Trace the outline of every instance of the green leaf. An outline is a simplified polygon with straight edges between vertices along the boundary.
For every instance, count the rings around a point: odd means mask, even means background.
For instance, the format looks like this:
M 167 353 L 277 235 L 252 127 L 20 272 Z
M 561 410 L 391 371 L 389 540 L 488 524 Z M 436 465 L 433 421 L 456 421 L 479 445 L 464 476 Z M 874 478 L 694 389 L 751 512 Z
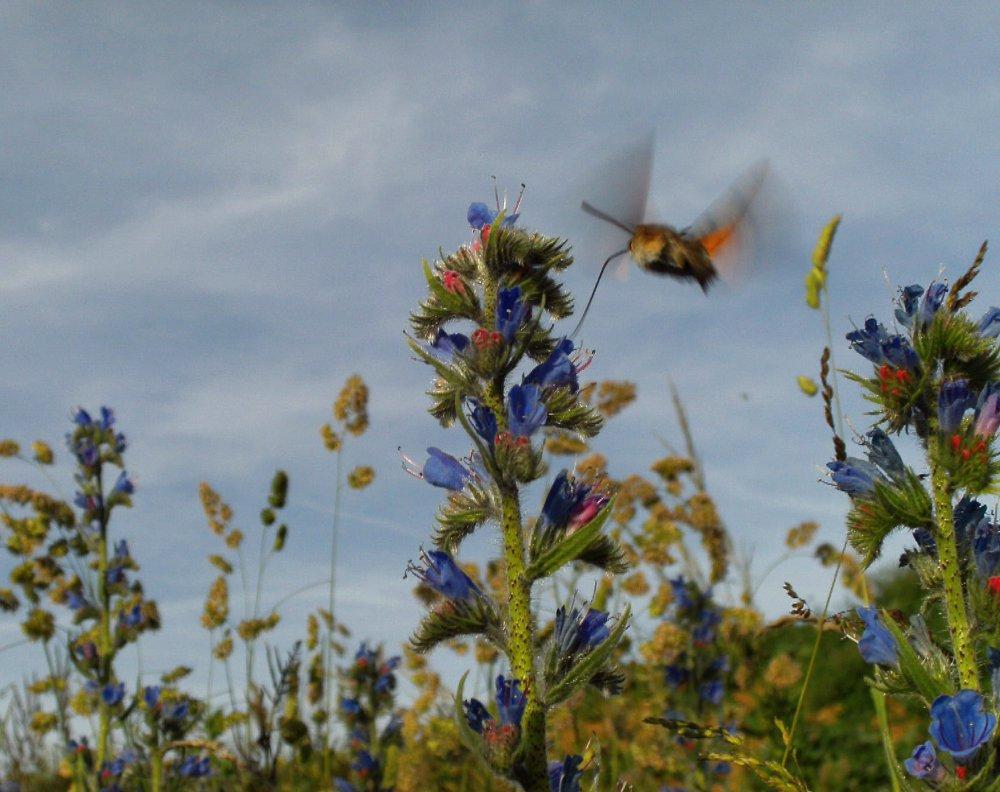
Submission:
M 442 642 L 459 637 L 471 635 L 483 635 L 503 650 L 505 643 L 503 628 L 496 607 L 490 599 L 485 596 L 478 596 L 465 600 L 446 600 L 427 613 L 410 640 L 411 644 L 416 651 L 422 653 L 429 651 Z
M 893 792 L 911 792 L 911 789 L 896 758 L 891 734 L 889 730 L 889 725 L 884 692 L 872 687 L 870 690 L 877 716 L 885 757 Z
M 536 580 L 552 575 L 566 564 L 580 556 L 595 542 L 612 511 L 613 498 L 592 520 L 571 534 L 563 537 L 543 550 L 533 559 L 526 572 L 528 580 Z
M 483 768 L 492 774 L 493 770 L 483 755 L 483 738 L 470 727 L 466 718 L 463 707 L 464 695 L 464 687 L 469 673 L 467 670 L 462 676 L 456 689 L 454 705 L 454 717 L 460 740 L 476 758 Z
M 900 670 L 929 706 L 938 696 L 953 693 L 953 683 L 949 680 L 942 680 L 931 675 L 910 643 L 903 631 L 888 612 L 883 610 L 880 614 L 881 620 L 895 639 L 897 646 Z
M 558 681 L 551 681 L 546 692 L 545 702 L 547 706 L 555 705 L 567 699 L 582 686 L 586 684 L 603 670 L 621 639 L 628 625 L 631 614 L 631 606 L 627 605 L 624 612 L 619 616 L 618 621 L 605 640 L 589 652 L 581 656 Z

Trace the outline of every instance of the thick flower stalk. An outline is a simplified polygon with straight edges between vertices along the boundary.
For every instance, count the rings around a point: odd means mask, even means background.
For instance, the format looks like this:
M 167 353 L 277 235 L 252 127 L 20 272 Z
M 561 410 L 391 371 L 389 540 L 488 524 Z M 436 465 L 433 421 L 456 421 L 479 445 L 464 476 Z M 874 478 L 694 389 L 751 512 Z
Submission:
M 898 528 L 909 528 L 917 547 L 904 553 L 901 563 L 915 572 L 924 590 L 925 610 L 933 615 L 936 602 L 942 603 L 947 625 L 947 645 L 939 646 L 932 638 L 920 613 L 912 616 L 907 631 L 890 615 L 870 606 L 857 610 L 864 629 L 857 638 L 863 658 L 874 665 L 875 684 L 888 693 L 911 692 L 922 698 L 929 709 L 931 741 L 918 745 L 904 766 L 908 774 L 935 787 L 983 775 L 982 782 L 998 780 L 992 744 L 996 723 L 997 680 L 991 678 L 992 702 L 981 695 L 980 668 L 992 667 L 1000 641 L 1000 576 L 1000 531 L 976 496 L 996 492 L 1000 479 L 1000 452 L 994 439 L 1000 423 L 1000 348 L 997 343 L 1000 312 L 992 307 L 980 320 L 968 317 L 963 310 L 976 294 L 965 290 L 977 274 L 985 252 L 985 245 L 969 270 L 950 288 L 943 283 L 903 288 L 895 312 L 896 328 L 890 329 L 872 317 L 846 337 L 853 348 L 875 367 L 871 376 L 851 375 L 876 407 L 877 424 L 862 440 L 866 458 L 843 458 L 829 464 L 832 483 L 853 499 L 847 528 L 850 541 L 869 565 L 880 553 L 885 538 Z M 928 473 L 919 474 L 906 464 L 889 435 L 906 431 L 918 438 Z
M 556 476 L 532 531 L 526 533 L 522 512 L 523 489 L 544 474 L 541 431 L 544 426 L 592 438 L 602 427 L 601 415 L 580 397 L 578 379 L 584 356 L 548 323 L 570 315 L 573 302 L 553 277 L 572 263 L 565 243 L 516 228 L 517 206 L 511 215 L 474 203 L 467 214 L 475 236 L 472 244 L 423 269 L 430 294 L 410 318 L 417 337 L 409 339 L 412 351 L 435 371 L 430 412 L 445 426 L 457 421 L 467 433 L 472 452 L 457 456 L 435 447 L 422 466 L 406 457 L 409 472 L 449 492 L 439 512 L 434 540 L 436 547 L 410 568 L 439 599 L 412 639 L 420 651 L 457 636 L 480 635 L 506 655 L 511 673 L 499 678 L 497 729 L 482 730 L 485 706 L 463 708 L 460 688 L 457 713 L 464 740 L 495 772 L 518 782 L 528 791 L 550 789 L 546 744 L 546 712 L 586 683 L 603 684 L 611 655 L 627 626 L 628 615 L 573 615 L 559 635 L 542 643 L 531 607 L 533 585 L 575 560 L 617 573 L 627 566 L 620 546 L 601 531 L 611 508 L 602 490 L 576 482 L 565 472 Z M 453 557 L 463 540 L 486 522 L 499 526 L 506 596 L 498 602 L 467 576 Z M 563 776 L 573 777 L 576 765 L 570 761 Z

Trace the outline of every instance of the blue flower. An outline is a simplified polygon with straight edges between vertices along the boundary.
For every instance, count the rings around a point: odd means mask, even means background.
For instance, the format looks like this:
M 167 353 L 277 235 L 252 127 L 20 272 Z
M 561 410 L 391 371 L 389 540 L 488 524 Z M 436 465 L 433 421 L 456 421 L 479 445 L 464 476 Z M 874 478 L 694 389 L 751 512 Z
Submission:
M 459 492 L 472 477 L 472 472 L 456 458 L 435 447 L 429 447 L 426 452 L 430 455 L 422 470 L 422 476 L 431 485 Z
M 679 665 L 667 665 L 665 668 L 665 679 L 666 683 L 670 688 L 675 690 L 687 682 L 690 676 L 690 672 L 686 667 Z
M 978 328 L 980 333 L 983 337 L 996 338 L 1000 335 L 1000 308 L 996 307 L 991 307 L 981 319 Z
M 357 788 L 352 784 L 346 780 L 338 777 L 334 779 L 334 783 L 336 792 L 358 792 Z
M 895 316 L 898 322 L 905 327 L 911 327 L 917 310 L 919 298 L 923 295 L 924 291 L 923 287 L 917 284 L 913 284 L 906 287 L 902 290 L 899 301 L 899 306 L 895 311 Z
M 931 709 L 931 723 L 929 729 L 931 735 L 941 749 L 947 752 L 957 761 L 970 760 L 990 738 L 994 732 L 997 722 L 996 715 L 985 711 L 983 697 L 973 690 L 963 690 L 953 696 L 941 695 L 933 703 Z
M 931 323 L 941 306 L 948 291 L 948 287 L 942 283 L 933 282 L 929 286 L 926 292 L 923 296 L 919 311 L 918 323 L 920 327 L 925 327 Z
M 499 289 L 496 306 L 496 328 L 501 334 L 508 345 L 512 343 L 516 334 L 530 313 L 530 308 L 521 298 L 521 290 L 519 286 L 509 288 Z
M 988 520 L 982 518 L 976 526 L 972 542 L 973 558 L 979 578 L 984 581 L 995 575 L 1000 564 L 1000 526 L 992 523 Z
M 569 476 L 568 470 L 563 469 L 556 477 L 547 494 L 539 520 L 543 524 L 537 527 L 541 531 L 548 529 L 561 530 L 569 524 L 572 515 L 589 495 L 591 488 L 585 484 L 579 483 Z
M 158 686 L 146 686 L 143 691 L 143 699 L 148 709 L 154 709 L 159 702 L 161 692 L 161 688 Z
M 669 580 L 672 590 L 674 601 L 681 610 L 689 609 L 694 607 L 694 602 L 688 589 L 688 586 L 683 575 Z
M 85 467 L 92 467 L 96 466 L 99 460 L 99 453 L 97 448 L 90 439 L 85 437 L 80 439 L 71 449 L 77 458 L 79 464 Z
M 974 536 L 976 529 L 985 518 L 987 507 L 983 504 L 967 495 L 964 495 L 955 506 L 953 512 L 953 523 L 956 536 L 956 541 L 959 546 L 967 546 Z
M 716 706 L 722 703 L 725 691 L 724 683 L 718 679 L 701 685 L 699 689 L 699 696 L 703 701 Z
M 545 424 L 548 414 L 545 406 L 541 399 L 541 392 L 537 385 L 529 384 L 512 386 L 509 392 L 507 405 L 509 430 L 514 437 L 529 437 Z
M 101 429 L 108 430 L 115 424 L 115 418 L 113 409 L 103 405 L 100 409 L 101 417 L 99 422 Z
M 478 230 L 493 223 L 498 215 L 498 212 L 488 207 L 487 203 L 479 202 L 474 202 L 470 204 L 467 214 L 467 219 L 471 227 Z M 519 213 L 514 213 L 505 217 L 502 223 L 503 227 L 509 227 L 514 225 L 519 217 Z
M 395 678 L 391 673 L 386 675 L 380 675 L 375 682 L 374 689 L 377 694 L 387 693 L 395 687 Z
M 898 663 L 898 649 L 895 639 L 886 627 L 881 623 L 876 606 L 861 606 L 856 609 L 857 614 L 865 624 L 865 629 L 858 643 L 860 653 L 865 661 L 873 664 L 894 665 Z
M 575 394 L 579 388 L 577 376 L 577 368 L 569 356 L 573 351 L 574 346 L 572 341 L 568 339 L 563 339 L 545 361 L 530 371 L 523 381 L 527 384 L 534 384 L 540 387 L 566 387 Z
M 505 679 L 503 675 L 499 675 L 496 679 L 496 702 L 499 713 L 501 725 L 512 725 L 519 726 L 527 701 L 525 694 L 521 689 L 521 682 L 517 679 Z
M 472 409 L 469 414 L 469 420 L 477 434 L 492 447 L 498 430 L 498 426 L 496 416 L 493 411 L 479 400 L 474 398 L 470 398 L 467 400 Z
M 426 349 L 435 357 L 445 362 L 449 362 L 464 351 L 470 343 L 469 337 L 460 333 L 450 334 L 441 329 L 439 329 L 433 341 L 426 345 Z
M 463 701 L 463 708 L 466 719 L 471 729 L 476 732 L 482 734 L 485 722 L 494 719 L 484 704 L 476 698 L 467 700 Z
M 869 461 L 878 467 L 889 477 L 897 480 L 905 478 L 906 469 L 899 453 L 892 441 L 884 431 L 878 427 L 874 427 L 867 433 L 867 441 Z
M 101 697 L 104 703 L 109 706 L 114 706 L 118 704 L 123 700 L 125 691 L 124 682 L 117 685 L 110 683 L 101 688 Z
M 873 317 L 868 317 L 863 328 L 854 330 L 846 335 L 846 339 L 850 342 L 852 349 L 860 354 L 874 364 L 879 365 L 886 361 L 882 349 L 882 343 L 888 339 L 888 334 L 884 327 Z
M 69 608 L 74 611 L 78 611 L 88 606 L 88 602 L 81 592 L 75 589 L 72 589 L 67 592 L 67 598 L 66 603 Z
M 93 424 L 93 420 L 88 411 L 82 407 L 78 407 L 73 411 L 72 418 L 73 422 L 79 426 L 84 427 L 88 427 Z
M 919 367 L 920 359 L 907 338 L 900 335 L 894 335 L 887 338 L 882 344 L 882 351 L 885 361 L 892 367 L 903 370 L 914 371 Z
M 137 604 L 127 610 L 122 612 L 119 617 L 120 624 L 127 628 L 135 628 L 141 625 L 143 617 L 141 605 Z
M 356 665 L 360 667 L 365 668 L 369 666 L 373 666 L 377 658 L 377 653 L 374 649 L 369 649 L 366 642 L 362 642 L 356 652 L 354 660 Z
M 189 714 L 189 702 L 185 700 L 178 703 L 169 708 L 166 714 L 166 719 L 177 722 L 181 721 Z
M 863 496 L 871 494 L 874 490 L 876 481 L 884 481 L 884 477 L 872 463 L 861 459 L 848 457 L 845 461 L 836 460 L 828 463 L 827 467 L 831 472 L 831 477 L 836 487 L 852 496 Z
M 721 618 L 720 614 L 713 610 L 704 610 L 701 614 L 697 625 L 692 632 L 692 638 L 696 646 L 706 646 L 715 640 L 717 626 L 721 623 Z
M 948 435 L 954 433 L 960 426 L 966 411 L 973 408 L 976 403 L 975 395 L 970 391 L 967 381 L 963 379 L 955 379 L 943 383 L 939 394 L 938 407 L 938 415 L 940 431 Z
M 936 541 L 930 531 L 921 527 L 913 530 L 913 537 L 921 551 L 930 556 L 936 558 L 937 552 Z
M 407 566 L 407 571 L 412 573 L 421 580 L 439 593 L 452 600 L 461 600 L 482 594 L 480 590 L 467 574 L 458 567 L 454 560 L 448 553 L 436 550 L 421 554 L 422 567 L 412 563 Z
M 359 751 L 355 761 L 351 766 L 363 779 L 369 774 L 376 772 L 379 766 L 378 760 L 374 757 L 366 750 Z
M 589 651 L 607 639 L 610 633 L 608 623 L 609 615 L 605 612 L 591 608 L 584 614 L 574 607 L 569 612 L 564 605 L 557 609 L 554 633 L 554 643 L 560 656 L 567 657 L 577 653 Z
M 567 755 L 562 762 L 556 761 L 549 764 L 548 773 L 551 792 L 580 792 L 580 780 L 581 776 L 580 767 L 583 761 L 582 756 L 578 755 Z
M 344 697 L 340 701 L 340 708 L 346 715 L 356 715 L 360 714 L 361 710 L 360 702 L 356 699 Z
M 135 488 L 134 483 L 128 476 L 126 472 L 122 471 L 117 478 L 112 490 L 125 495 L 130 495 L 134 493 Z
M 211 772 L 211 766 L 209 757 L 204 757 L 200 758 L 193 756 L 187 756 L 181 763 L 178 768 L 178 772 L 181 777 L 190 778 L 197 778 L 209 776 Z
M 123 560 L 130 558 L 130 554 L 127 540 L 123 539 L 115 543 L 114 552 L 114 559 Z

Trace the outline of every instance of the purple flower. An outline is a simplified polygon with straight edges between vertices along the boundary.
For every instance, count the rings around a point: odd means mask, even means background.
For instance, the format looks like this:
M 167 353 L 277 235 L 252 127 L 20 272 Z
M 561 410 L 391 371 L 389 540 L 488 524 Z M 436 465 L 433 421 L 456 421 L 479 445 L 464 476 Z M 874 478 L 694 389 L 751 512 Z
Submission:
M 947 435 L 954 433 L 960 426 L 966 411 L 974 407 L 976 403 L 975 395 L 970 391 L 967 381 L 963 379 L 955 379 L 943 383 L 939 394 L 938 407 L 938 415 L 940 431 Z
M 864 660 L 869 663 L 885 665 L 896 665 L 898 661 L 896 640 L 880 620 L 877 609 L 873 606 L 862 606 L 855 609 L 857 614 L 865 624 L 865 629 L 858 643 L 860 652 Z
M 835 486 L 853 497 L 869 495 L 874 491 L 876 481 L 884 481 L 884 477 L 872 463 L 861 459 L 848 457 L 845 461 L 836 460 L 828 463 L 827 467 L 831 472 L 831 477 Z
M 537 385 L 531 384 L 515 385 L 509 390 L 507 404 L 509 430 L 514 437 L 529 437 L 545 424 L 548 414 L 545 406 L 541 399 L 541 392 Z
M 67 599 L 66 603 L 69 608 L 74 611 L 80 610 L 88 606 L 88 602 L 81 592 L 75 589 L 72 589 L 67 592 Z
M 99 460 L 99 452 L 97 448 L 90 439 L 85 437 L 80 439 L 71 449 L 77 458 L 79 464 L 85 467 L 92 467 L 96 466 Z
M 472 477 L 472 472 L 456 458 L 435 447 L 429 447 L 426 452 L 430 455 L 422 470 L 422 477 L 431 485 L 459 492 Z
M 114 706 L 120 703 L 124 697 L 125 687 L 123 682 L 117 685 L 109 683 L 102 688 L 101 695 L 103 702 L 109 706 Z
M 521 689 L 521 682 L 517 679 L 505 679 L 503 675 L 499 675 L 496 679 L 496 702 L 499 713 L 501 726 L 511 724 L 519 727 L 527 701 L 525 694 Z
M 523 384 L 532 384 L 542 387 L 567 387 L 575 394 L 579 388 L 577 376 L 578 371 L 576 366 L 569 356 L 573 351 L 574 346 L 572 341 L 564 338 L 545 361 L 534 368 L 523 380 Z
M 874 427 L 867 434 L 866 443 L 868 450 L 869 461 L 878 467 L 889 477 L 898 480 L 906 477 L 906 469 L 899 453 L 892 441 L 884 431 L 878 427 Z
M 521 290 L 519 286 L 508 288 L 500 289 L 497 297 L 496 310 L 496 328 L 501 334 L 508 345 L 512 343 L 518 331 L 530 313 L 529 307 L 521 298 Z
M 449 554 L 438 549 L 421 554 L 422 567 L 411 562 L 406 569 L 436 591 L 449 599 L 462 600 L 482 593 L 478 587 L 465 572 L 461 570 Z
M 910 758 L 905 760 L 904 766 L 908 773 L 917 778 L 935 782 L 941 781 L 945 775 L 945 771 L 938 761 L 933 743 L 929 740 L 915 748 Z
M 114 552 L 114 558 L 120 560 L 128 559 L 130 556 L 127 540 L 123 539 L 115 543 Z
M 919 298 L 923 295 L 924 291 L 923 287 L 917 284 L 913 284 L 906 287 L 902 290 L 899 301 L 899 306 L 895 311 L 895 317 L 900 324 L 906 327 L 911 327 L 918 307 Z
M 88 411 L 81 406 L 76 408 L 73 412 L 72 417 L 73 422 L 79 426 L 84 427 L 89 427 L 94 422 Z
M 467 400 L 472 409 L 469 414 L 469 420 L 477 434 L 492 447 L 498 430 L 498 426 L 496 417 L 493 411 L 479 400 L 474 398 L 470 398 Z
M 449 362 L 455 357 L 461 354 L 468 346 L 471 340 L 465 335 L 460 333 L 450 334 L 441 329 L 439 329 L 433 341 L 426 345 L 426 350 L 435 357 L 445 362 Z
M 996 338 L 1000 335 L 1000 308 L 996 307 L 991 307 L 982 318 L 978 326 L 979 332 L 983 337 Z
M 907 338 L 900 335 L 892 335 L 882 343 L 882 351 L 885 361 L 891 366 L 898 369 L 909 371 L 914 371 L 919 367 L 920 359 Z
M 987 509 L 985 505 L 965 494 L 955 506 L 953 512 L 953 522 L 956 535 L 956 540 L 959 546 L 966 546 L 973 537 L 978 526 L 984 520 Z
M 990 738 L 995 730 L 997 719 L 993 713 L 985 711 L 983 697 L 973 690 L 963 690 L 953 696 L 943 695 L 934 700 L 931 709 L 931 723 L 929 729 L 931 735 L 941 749 L 949 753 L 956 761 L 963 762 L 971 759 Z
M 940 308 L 948 291 L 948 287 L 942 283 L 933 282 L 929 286 L 920 305 L 918 320 L 919 327 L 926 327 L 933 321 L 934 317 Z
M 485 705 L 475 697 L 471 699 L 463 701 L 463 708 L 466 719 L 471 729 L 476 732 L 482 734 L 485 722 L 493 719 Z
M 974 428 L 975 434 L 985 438 L 991 438 L 1000 426 L 1000 382 L 991 382 L 984 387 L 979 396 L 976 406 Z
M 119 617 L 120 624 L 126 628 L 135 628 L 141 625 L 143 618 L 142 610 L 140 605 L 136 604 L 126 611 L 122 612 Z
M 564 605 L 557 609 L 555 622 L 554 641 L 558 654 L 563 657 L 568 657 L 574 654 L 591 650 L 608 638 L 610 633 L 607 623 L 610 616 L 605 612 L 591 608 L 583 615 L 576 607 L 568 612 Z
M 580 780 L 581 776 L 580 767 L 583 760 L 581 755 L 567 755 L 562 762 L 556 761 L 549 764 L 548 773 L 551 792 L 580 792 Z

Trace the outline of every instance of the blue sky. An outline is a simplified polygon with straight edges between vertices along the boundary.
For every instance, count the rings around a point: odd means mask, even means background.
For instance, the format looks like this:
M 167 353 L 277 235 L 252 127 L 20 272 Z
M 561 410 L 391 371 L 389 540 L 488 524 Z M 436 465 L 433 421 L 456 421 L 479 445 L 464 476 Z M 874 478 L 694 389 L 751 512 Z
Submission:
M 270 571 L 273 599 L 325 576 L 334 465 L 316 433 L 345 377 L 359 371 L 372 385 L 372 431 L 349 450 L 349 461 L 375 465 L 379 479 L 345 506 L 338 595 L 343 618 L 362 636 L 398 645 L 419 617 L 401 570 L 428 536 L 438 495 L 399 470 L 397 445 L 418 454 L 428 444 L 462 452 L 458 435 L 445 433 L 424 413 L 428 371 L 409 357 L 402 335 L 408 311 L 423 294 L 420 260 L 467 241 L 466 206 L 489 196 L 491 173 L 512 187 L 526 180 L 523 224 L 572 240 L 579 260 L 566 279 L 582 300 L 602 259 L 601 232 L 578 208 L 587 179 L 607 153 L 647 128 L 658 133 L 651 197 L 661 220 L 685 225 L 752 161 L 768 156 L 793 208 L 782 221 L 783 241 L 772 260 L 738 289 L 710 294 L 640 273 L 605 282 L 583 337 L 598 352 L 592 375 L 638 381 L 640 400 L 599 439 L 617 474 L 644 470 L 661 451 L 654 432 L 676 437 L 665 385 L 669 374 L 685 397 L 711 485 L 738 546 L 754 549 L 758 569 L 773 557 L 787 528 L 804 519 L 820 520 L 824 539 L 840 542 L 845 499 L 817 482 L 830 448 L 818 403 L 798 394 L 794 375 L 814 372 L 824 337 L 819 317 L 802 304 L 802 281 L 815 234 L 832 213 L 845 213 L 831 264 L 832 314 L 837 338 L 869 312 L 887 313 L 893 285 L 960 273 L 997 224 L 1000 118 L 998 12 L 987 4 L 937 5 L 656 3 L 619 6 L 536 2 L 520 4 L 153 4 L 131 5 L 8 3 L 0 11 L 0 62 L 8 82 L 0 112 L 0 322 L 1 436 L 61 438 L 73 405 L 112 404 L 130 438 L 129 466 L 140 484 L 135 507 L 116 527 L 131 540 L 150 594 L 160 600 L 166 628 L 143 645 L 147 671 L 195 661 L 203 674 L 208 644 L 196 622 L 212 570 L 201 558 L 215 549 L 196 498 L 198 481 L 209 480 L 236 509 L 237 523 L 250 533 L 274 468 L 291 473 L 291 541 Z M 809 562 L 795 562 L 765 581 L 760 599 L 771 614 L 784 609 L 783 578 L 815 602 L 829 579 Z M 322 595 L 292 599 L 277 637 L 290 642 Z M 6 652 L 6 676 L 33 668 L 36 649 Z M 988 263 L 979 283 L 984 303 L 1000 301 L 996 268 Z M 486 537 L 469 550 L 480 561 L 496 546 Z M 863 430 L 863 404 L 849 396 L 846 407 Z M 0 624 L 0 645 L 18 639 L 16 624 Z M 839 362 L 856 364 L 841 346 Z

